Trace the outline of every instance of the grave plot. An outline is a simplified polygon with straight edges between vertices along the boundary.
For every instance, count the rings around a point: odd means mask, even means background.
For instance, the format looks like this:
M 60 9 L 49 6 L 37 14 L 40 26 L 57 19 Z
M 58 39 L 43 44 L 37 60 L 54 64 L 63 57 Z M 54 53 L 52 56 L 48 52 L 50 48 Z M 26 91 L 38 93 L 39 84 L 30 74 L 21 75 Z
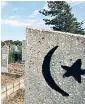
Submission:
M 1 92 L 2 98 L 1 98 L 3 103 L 4 99 L 6 102 L 8 98 L 11 99 L 13 95 L 13 97 L 14 97 L 18 89 L 19 91 L 20 88 L 24 88 L 24 75 L 25 65 L 23 65 L 16 63 L 11 63 L 13 64 L 9 64 L 8 67 L 8 73 L 4 72 L 1 73 L 1 86 L 2 94 Z M 22 70 L 23 68 L 23 72 Z
M 18 90 L 22 89 L 20 88 L 24 89 L 24 79 L 25 65 L 24 63 L 16 62 L 17 63 L 12 63 L 8 62 L 9 60 L 9 56 L 10 54 L 9 47 L 6 45 L 2 47 L 1 52 L 1 98 L 2 104 L 7 104 L 5 103 L 10 104 L 16 103 L 18 104 L 24 104 L 22 103 L 21 102 L 22 102 L 23 102 L 24 96 L 24 94 L 22 99 L 23 100 L 18 103 L 19 101 L 21 99 L 21 95 L 19 95 L 21 93 L 16 94 Z M 17 100 L 18 102 L 17 102 L 13 101 L 16 100 L 17 97 Z M 13 100 L 11 103 L 11 99 Z

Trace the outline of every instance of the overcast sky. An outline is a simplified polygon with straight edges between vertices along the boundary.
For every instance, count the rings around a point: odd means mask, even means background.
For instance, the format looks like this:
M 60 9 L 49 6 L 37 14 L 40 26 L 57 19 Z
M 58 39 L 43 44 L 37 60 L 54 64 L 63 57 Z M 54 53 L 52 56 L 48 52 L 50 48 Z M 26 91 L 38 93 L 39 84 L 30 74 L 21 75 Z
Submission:
M 42 8 L 47 9 L 48 9 L 47 4 L 47 2 L 45 1 L 11 1 L 7 2 L 3 1 L 2 3 L 1 1 L 1 24 L 2 22 L 1 27 L 1 40 L 23 40 L 25 39 L 26 29 L 27 25 L 29 27 L 37 28 L 41 28 L 50 29 L 50 26 L 46 25 L 45 26 L 43 19 L 45 18 L 49 18 L 47 17 L 46 17 L 38 12 L 38 11 L 44 9 Z M 72 12 L 77 18 L 79 22 L 84 21 L 84 23 L 83 27 L 85 28 L 85 1 L 79 1 L 81 2 L 74 1 L 76 2 L 70 1 L 72 2 L 68 2 L 72 8 Z

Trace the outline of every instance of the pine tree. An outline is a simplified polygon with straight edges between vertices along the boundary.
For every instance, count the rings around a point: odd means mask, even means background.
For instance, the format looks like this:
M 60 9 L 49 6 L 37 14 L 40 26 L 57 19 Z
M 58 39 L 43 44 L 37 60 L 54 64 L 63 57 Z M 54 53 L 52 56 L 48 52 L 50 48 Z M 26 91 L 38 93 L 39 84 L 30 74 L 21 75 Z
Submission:
M 83 22 L 79 22 L 76 20 L 78 19 L 73 16 L 75 15 L 71 13 L 71 9 L 72 9 L 68 3 L 64 1 L 49 1 L 47 2 L 48 4 L 48 10 L 45 10 L 45 9 L 38 11 L 41 13 L 46 16 L 48 16 L 52 18 L 50 19 L 42 19 L 44 20 L 46 25 L 53 25 L 52 29 L 53 27 L 53 31 L 54 30 L 66 32 L 69 32 L 79 34 L 83 34 L 84 36 L 85 32 L 84 29 L 85 31 L 84 27 L 83 29 L 82 26 Z

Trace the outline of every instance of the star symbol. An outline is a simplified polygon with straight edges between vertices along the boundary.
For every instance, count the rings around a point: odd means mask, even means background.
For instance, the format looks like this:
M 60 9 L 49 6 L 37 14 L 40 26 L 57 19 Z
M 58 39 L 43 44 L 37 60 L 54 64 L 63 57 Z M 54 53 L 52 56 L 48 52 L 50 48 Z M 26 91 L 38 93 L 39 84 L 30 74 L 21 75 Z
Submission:
M 63 76 L 64 77 L 68 77 L 73 76 L 76 81 L 78 81 L 78 83 L 81 83 L 81 75 L 84 75 L 85 74 L 85 70 L 82 70 L 81 67 L 82 64 L 81 59 L 79 59 L 70 67 L 61 65 L 62 68 L 66 70 L 66 71 Z

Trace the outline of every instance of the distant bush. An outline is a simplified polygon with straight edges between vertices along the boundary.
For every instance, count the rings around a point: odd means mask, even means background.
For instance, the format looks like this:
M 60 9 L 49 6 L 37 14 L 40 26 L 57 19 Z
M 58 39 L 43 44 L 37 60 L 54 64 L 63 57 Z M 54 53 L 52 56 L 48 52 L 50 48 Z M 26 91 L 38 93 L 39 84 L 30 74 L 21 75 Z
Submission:
M 7 62 L 12 63 L 14 63 L 14 58 L 15 60 L 14 55 L 14 53 L 12 52 L 10 52 L 9 57 L 9 61 Z

